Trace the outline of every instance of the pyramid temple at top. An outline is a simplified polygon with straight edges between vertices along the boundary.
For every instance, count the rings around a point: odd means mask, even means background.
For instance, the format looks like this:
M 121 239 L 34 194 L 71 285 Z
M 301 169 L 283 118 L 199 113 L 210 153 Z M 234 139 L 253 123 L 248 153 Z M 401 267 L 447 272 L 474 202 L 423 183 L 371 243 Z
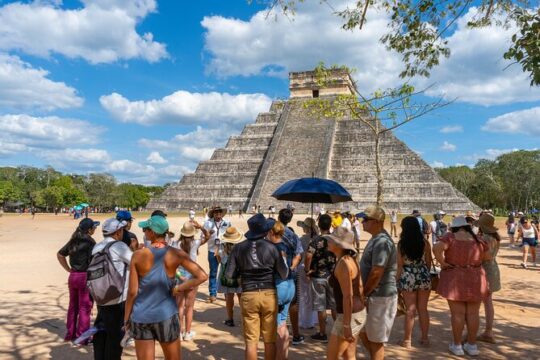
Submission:
M 329 84 L 321 87 L 312 71 L 290 73 L 290 97 L 287 101 L 277 100 L 272 103 L 268 112 L 260 113 L 254 123 L 246 125 L 240 135 L 230 137 L 225 147 L 215 150 L 210 159 L 200 163 L 194 173 L 186 174 L 178 183 L 171 185 L 160 195 L 152 199 L 147 205 L 147 209 L 178 210 L 216 205 L 227 206 L 232 205 L 235 211 L 241 208 L 245 211 L 259 205 L 265 210 L 272 205 L 278 208 L 287 205 L 271 197 L 272 192 L 289 179 L 312 176 L 332 179 L 343 185 L 352 194 L 353 202 L 325 206 L 329 208 L 361 209 L 375 202 L 376 192 L 374 141 L 373 135 L 364 123 L 357 119 L 314 118 L 310 110 L 304 106 L 305 100 L 335 96 L 341 94 L 356 94 L 354 84 L 348 72 L 341 70 L 333 70 Z M 405 213 L 418 209 L 429 214 L 441 209 L 453 213 L 479 209 L 476 205 L 442 178 L 417 154 L 388 131 L 380 143 L 381 162 L 384 179 L 384 206 Z M 294 203 L 295 207 L 307 210 L 309 205 Z

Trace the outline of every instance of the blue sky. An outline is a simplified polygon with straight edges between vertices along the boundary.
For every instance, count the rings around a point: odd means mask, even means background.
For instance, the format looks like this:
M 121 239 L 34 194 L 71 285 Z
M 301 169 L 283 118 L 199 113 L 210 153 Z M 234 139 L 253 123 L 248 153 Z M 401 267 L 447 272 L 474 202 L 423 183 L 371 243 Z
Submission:
M 214 148 L 223 146 L 230 135 L 237 134 L 246 123 L 253 122 L 258 112 L 266 111 L 272 99 L 288 97 L 287 72 L 311 69 L 321 60 L 329 64 L 344 64 L 356 69 L 355 77 L 360 91 L 364 93 L 401 84 L 398 75 L 402 68 L 399 55 L 386 51 L 377 40 L 385 32 L 387 14 L 372 12 L 366 27 L 360 32 L 339 31 L 340 20 L 316 0 L 300 6 L 294 20 L 267 15 L 261 4 L 248 5 L 245 0 L 217 1 L 94 0 L 74 1 L 42 0 L 20 2 L 0 1 L 0 166 L 30 165 L 39 166 L 51 165 L 64 172 L 110 172 L 122 181 L 155 184 L 177 181 L 184 173 L 194 170 L 198 162 L 209 157 Z M 438 97 L 458 100 L 449 106 L 401 128 L 395 133 L 432 166 L 472 165 L 480 158 L 491 158 L 513 149 L 536 149 L 540 128 L 540 88 L 530 88 L 528 79 L 516 65 L 504 70 L 508 63 L 501 58 L 513 30 L 494 28 L 470 30 L 463 25 L 476 11 L 472 7 L 457 24 L 448 38 L 453 55 L 434 70 L 430 79 L 412 79 L 417 89 L 434 84 L 422 101 L 431 101 Z M 329 1 L 336 9 L 345 8 L 347 1 Z

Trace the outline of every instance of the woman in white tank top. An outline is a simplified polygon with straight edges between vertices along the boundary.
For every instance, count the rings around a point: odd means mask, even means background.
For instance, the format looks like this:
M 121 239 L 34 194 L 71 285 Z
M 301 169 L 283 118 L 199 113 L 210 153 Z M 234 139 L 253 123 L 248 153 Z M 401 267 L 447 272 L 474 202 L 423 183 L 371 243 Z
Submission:
M 518 228 L 518 233 L 516 241 L 522 238 L 523 257 L 523 261 L 521 264 L 522 267 L 526 269 L 529 249 L 530 249 L 532 260 L 533 266 L 536 266 L 536 247 L 538 243 L 538 230 L 535 225 L 530 222 L 526 216 L 525 216 L 520 219 L 520 224 Z

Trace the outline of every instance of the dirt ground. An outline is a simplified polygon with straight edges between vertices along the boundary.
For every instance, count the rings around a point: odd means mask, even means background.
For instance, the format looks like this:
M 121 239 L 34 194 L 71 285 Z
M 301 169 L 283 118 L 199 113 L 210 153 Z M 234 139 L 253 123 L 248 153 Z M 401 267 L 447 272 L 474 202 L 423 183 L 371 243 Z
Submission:
M 75 347 L 63 341 L 65 317 L 68 303 L 67 274 L 57 262 L 56 253 L 68 239 L 78 223 L 65 215 L 53 215 L 37 214 L 34 220 L 30 215 L 5 214 L 0 219 L 0 359 L 93 359 L 91 347 Z M 495 332 L 497 341 L 495 345 L 479 343 L 481 354 L 478 359 L 540 359 L 538 340 L 540 336 L 540 268 L 522 269 L 519 265 L 521 258 L 520 250 L 510 249 L 505 235 L 498 259 L 501 272 L 503 289 L 495 294 Z M 194 341 L 182 342 L 183 359 L 241 359 L 243 355 L 243 343 L 240 326 L 230 329 L 221 323 L 225 318 L 225 303 L 222 297 L 216 304 L 208 304 L 204 302 L 208 293 L 207 283 L 199 287 L 193 329 L 198 333 Z M 429 304 L 431 319 L 430 335 L 432 344 L 430 348 L 419 347 L 418 341 L 419 335 L 417 327 L 413 338 L 413 349 L 408 351 L 396 345 L 403 333 L 403 317 L 398 317 L 395 322 L 390 341 L 386 348 L 387 359 L 453 359 L 446 349 L 451 336 L 449 313 L 446 301 L 434 295 Z M 325 359 L 325 345 L 311 341 L 308 336 L 313 333 L 314 329 L 302 329 L 306 339 L 306 344 L 291 347 L 290 359 Z M 185 217 L 170 215 L 171 230 L 178 234 Z M 246 220 L 234 215 L 230 219 L 234 225 L 243 230 L 247 229 Z M 203 268 L 208 269 L 205 246 L 200 251 L 199 262 Z M 128 347 L 124 352 L 124 359 L 134 359 L 134 347 Z M 235 306 L 235 322 L 240 325 L 239 308 Z M 357 358 L 367 358 L 360 345 Z M 135 227 L 134 232 L 142 239 L 141 230 Z M 103 238 L 98 231 L 95 238 L 98 242 Z M 135 218 L 141 219 L 146 215 L 134 213 Z M 498 226 L 503 229 L 503 219 L 498 219 Z M 157 358 L 162 358 L 161 350 L 156 349 Z M 296 215 L 293 223 L 305 217 Z M 107 216 L 94 216 L 98 220 L 104 220 Z M 364 233 L 363 244 L 367 238 Z

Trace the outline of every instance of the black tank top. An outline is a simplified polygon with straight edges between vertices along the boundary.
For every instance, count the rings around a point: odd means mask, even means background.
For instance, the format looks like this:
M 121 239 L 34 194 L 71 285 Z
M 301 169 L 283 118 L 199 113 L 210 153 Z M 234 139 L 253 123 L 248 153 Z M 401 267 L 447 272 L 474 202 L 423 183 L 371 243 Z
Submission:
M 357 275 L 352 281 L 353 294 L 352 313 L 360 312 L 364 307 L 363 300 L 363 296 L 360 292 L 360 284 L 361 278 L 360 269 L 357 262 L 355 260 L 354 262 L 357 268 Z M 329 279 L 329 283 L 333 289 L 336 306 L 336 312 L 339 314 L 343 314 L 343 294 L 338 280 L 333 273 L 336 271 L 338 263 L 344 258 L 341 258 L 336 265 Z

